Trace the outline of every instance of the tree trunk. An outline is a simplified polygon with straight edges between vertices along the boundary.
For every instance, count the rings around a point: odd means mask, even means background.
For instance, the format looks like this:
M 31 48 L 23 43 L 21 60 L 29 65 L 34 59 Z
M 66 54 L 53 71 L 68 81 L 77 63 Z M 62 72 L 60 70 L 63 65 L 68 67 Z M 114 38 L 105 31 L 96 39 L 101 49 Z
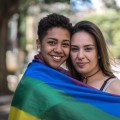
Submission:
M 20 42 L 22 34 L 21 31 L 20 27 L 21 25 L 21 16 L 19 12 L 19 15 L 17 23 L 18 24 L 17 27 L 18 31 L 17 32 L 17 46 L 19 50 L 21 47 L 21 42 Z
M 7 48 L 8 36 L 8 24 L 9 20 L 12 16 L 14 14 L 18 12 L 19 4 L 19 0 L 0 0 L 0 95 L 6 95 L 10 93 L 9 88 L 8 90 L 7 79 L 7 75 L 6 60 L 6 52 Z
M 3 19 L 0 23 L 0 42 L 1 40 L 0 44 L 1 42 L 0 47 L 0 95 L 4 95 L 2 94 L 6 95 L 4 94 L 9 94 L 10 92 L 7 86 L 7 78 L 5 77 L 7 77 L 6 62 L 6 57 L 7 43 L 7 38 L 8 40 L 7 35 L 8 31 L 7 33 L 8 28 L 7 30 L 8 26 L 8 19 Z

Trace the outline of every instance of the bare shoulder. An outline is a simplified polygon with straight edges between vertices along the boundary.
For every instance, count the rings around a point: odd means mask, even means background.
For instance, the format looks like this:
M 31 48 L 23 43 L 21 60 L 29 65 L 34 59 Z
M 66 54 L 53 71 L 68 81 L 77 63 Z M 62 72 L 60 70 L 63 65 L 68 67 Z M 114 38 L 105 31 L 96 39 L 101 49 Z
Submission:
M 115 79 L 112 83 L 111 81 L 111 83 L 107 89 L 106 92 L 108 92 L 114 94 L 120 95 L 120 80 L 116 78 Z

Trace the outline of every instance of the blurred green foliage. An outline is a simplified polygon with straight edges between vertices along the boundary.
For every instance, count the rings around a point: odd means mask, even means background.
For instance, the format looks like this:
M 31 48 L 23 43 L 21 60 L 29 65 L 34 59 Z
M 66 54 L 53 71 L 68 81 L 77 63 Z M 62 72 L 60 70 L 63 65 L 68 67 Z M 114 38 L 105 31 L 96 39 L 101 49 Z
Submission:
M 96 14 L 90 15 L 82 19 L 84 19 L 92 21 L 97 24 L 100 28 L 105 38 L 107 44 L 111 52 L 114 56 L 114 57 L 119 58 L 120 58 L 120 44 L 119 46 L 120 42 L 120 23 L 119 25 L 120 19 L 120 12 L 108 12 L 104 14 Z M 65 2 L 69 3 L 71 1 L 69 0 L 58 0 L 60 1 L 54 0 L 25 0 L 27 1 L 21 0 L 20 13 L 25 14 L 25 18 L 27 16 L 26 13 L 30 5 L 37 5 L 44 6 L 41 4 L 46 3 L 44 4 L 49 4 L 57 2 Z M 26 44 L 22 42 L 22 46 L 26 47 L 23 45 Z M 49 8 L 47 12 L 50 11 Z M 21 38 L 24 40 L 25 40 L 25 38 Z M 44 9 L 43 10 L 44 12 Z
M 110 51 L 113 55 L 115 58 L 119 58 L 120 60 L 120 12 L 114 13 L 109 13 L 109 12 L 106 14 L 107 13 L 103 14 L 97 14 L 91 15 L 83 19 L 89 20 L 95 23 L 95 24 L 99 26 L 105 38 L 107 44 Z

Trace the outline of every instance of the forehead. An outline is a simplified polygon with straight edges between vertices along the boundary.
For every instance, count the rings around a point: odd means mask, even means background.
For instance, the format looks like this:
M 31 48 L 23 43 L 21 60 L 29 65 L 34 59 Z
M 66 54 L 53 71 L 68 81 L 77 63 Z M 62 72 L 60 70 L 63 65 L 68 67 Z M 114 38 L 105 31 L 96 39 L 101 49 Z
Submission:
M 67 29 L 60 27 L 55 27 L 51 28 L 47 30 L 47 34 L 46 35 L 50 37 L 50 36 L 53 37 L 57 38 L 66 39 L 70 40 L 70 33 Z
M 84 44 L 82 45 L 91 44 L 95 45 L 95 38 L 93 37 L 94 36 L 89 33 L 85 31 L 80 31 L 78 32 L 77 32 L 72 35 L 71 44 L 74 44 L 79 45 L 79 44 L 81 45 Z

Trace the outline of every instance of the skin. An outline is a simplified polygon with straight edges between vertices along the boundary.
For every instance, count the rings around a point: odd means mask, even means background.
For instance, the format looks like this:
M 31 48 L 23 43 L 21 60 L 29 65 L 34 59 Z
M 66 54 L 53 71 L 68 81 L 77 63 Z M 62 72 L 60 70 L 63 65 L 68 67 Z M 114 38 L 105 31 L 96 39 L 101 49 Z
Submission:
M 70 53 L 73 64 L 78 72 L 82 74 L 84 75 L 82 76 L 89 76 L 95 73 L 99 68 L 98 61 L 98 57 L 96 47 L 94 40 L 94 39 L 90 34 L 83 31 L 82 32 L 78 32 L 76 33 L 72 36 L 71 45 L 71 53 Z
M 116 80 L 112 82 L 107 89 L 106 92 L 114 94 L 120 95 L 120 80 Z
M 70 54 L 72 62 L 74 66 L 78 73 L 79 73 L 86 77 L 88 77 L 87 79 L 87 84 L 97 89 L 100 89 L 102 85 L 107 78 L 109 78 L 108 76 L 104 75 L 102 71 L 99 66 L 98 62 L 99 56 L 97 52 L 97 48 L 96 46 L 94 37 L 90 34 L 84 31 L 81 31 L 74 34 L 73 35 L 71 41 L 71 50 Z M 120 80 L 116 80 L 112 82 L 106 90 L 106 92 L 114 94 L 120 95 Z M 95 72 L 100 69 L 100 71 L 94 75 L 90 77 L 87 76 L 89 76 L 95 73 Z M 85 83 L 86 83 L 86 79 L 82 81 Z
M 70 48 L 70 34 L 66 29 L 59 27 L 54 27 L 48 30 L 46 35 L 43 39 L 41 43 L 40 43 L 38 39 L 37 44 L 37 45 L 41 50 L 41 55 L 45 63 L 49 66 L 55 69 L 58 69 L 59 68 L 61 64 L 63 64 L 68 57 L 69 56 Z

